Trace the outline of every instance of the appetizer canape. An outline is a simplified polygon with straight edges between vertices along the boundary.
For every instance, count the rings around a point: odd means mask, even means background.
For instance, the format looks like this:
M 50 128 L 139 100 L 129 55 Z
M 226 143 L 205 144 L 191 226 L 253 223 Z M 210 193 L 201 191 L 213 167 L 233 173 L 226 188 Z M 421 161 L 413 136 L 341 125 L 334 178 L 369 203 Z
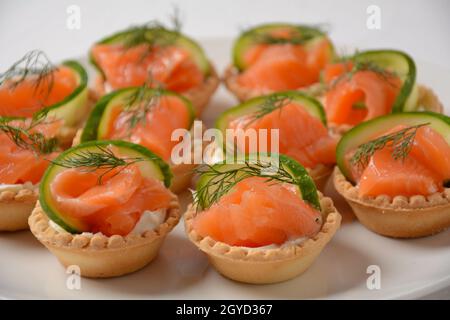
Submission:
M 239 100 L 244 101 L 253 97 L 278 91 L 299 89 L 309 86 L 318 82 L 322 69 L 334 58 L 334 50 L 331 42 L 325 34 L 317 28 L 307 26 L 287 24 L 269 24 L 255 27 L 241 34 L 234 44 L 233 53 L 233 62 L 225 72 L 225 83 L 228 88 Z
M 70 146 L 74 136 L 84 120 L 91 104 L 88 98 L 87 74 L 83 67 L 75 61 L 67 61 L 55 66 L 42 51 L 35 50 L 28 53 L 0 75 L 0 116 L 7 117 L 24 117 L 31 118 L 37 113 L 46 114 L 46 119 L 62 120 L 63 124 L 59 129 L 57 136 L 60 146 L 65 147 Z
M 324 90 L 321 95 L 321 99 L 324 105 L 330 127 L 338 133 L 342 133 L 359 123 L 393 112 L 418 111 L 426 110 L 436 112 L 442 112 L 443 107 L 436 96 L 429 88 L 416 84 L 416 67 L 413 59 L 404 52 L 392 50 L 376 50 L 360 52 L 349 58 L 343 58 L 342 62 L 327 65 L 323 72 Z
M 316 187 L 305 169 L 293 159 L 280 155 L 279 167 L 274 171 L 265 159 L 239 164 L 219 164 L 213 165 L 202 171 L 194 196 L 194 204 L 188 207 L 185 217 L 185 225 L 189 238 L 199 249 L 207 254 L 211 263 L 221 274 L 236 281 L 259 284 L 281 282 L 295 277 L 303 272 L 313 263 L 340 226 L 341 217 L 334 207 L 331 199 L 316 191 Z
M 124 141 L 95 141 L 78 145 L 60 154 L 47 169 L 40 185 L 39 200 L 29 219 L 30 228 L 35 237 L 53 253 L 64 266 L 77 265 L 80 269 L 81 275 L 87 277 L 110 277 L 123 275 L 140 269 L 154 259 L 165 237 L 175 226 L 180 218 L 178 198 L 166 188 L 170 183 L 171 175 L 169 167 L 157 156 L 144 147 Z
M 336 189 L 349 203 L 360 222 L 372 231 L 387 236 L 405 238 L 425 236 L 440 232 L 450 226 L 450 190 L 448 186 L 450 179 L 450 118 L 444 115 L 428 112 L 409 112 L 389 115 L 380 117 L 354 127 L 344 135 L 337 148 L 337 160 L 338 168 L 335 169 L 334 182 Z
M 215 70 L 202 49 L 195 41 L 182 34 L 177 30 L 172 30 L 159 24 L 146 24 L 141 26 L 130 28 L 107 37 L 94 44 L 90 52 L 90 60 L 97 69 L 99 74 L 97 79 L 96 90 L 99 96 L 114 90 L 126 87 L 142 85 L 147 80 L 149 71 L 155 81 L 164 85 L 165 89 L 175 91 L 187 97 L 195 107 L 197 116 L 201 113 L 219 84 L 219 80 Z
M 255 152 L 270 152 L 264 148 L 271 149 L 276 141 L 271 140 L 278 138 L 278 150 L 272 150 L 291 157 L 306 167 L 319 190 L 323 190 L 325 184 L 334 169 L 337 138 L 328 132 L 326 119 L 324 110 L 319 101 L 305 94 L 294 91 L 287 91 L 254 98 L 226 111 L 220 115 L 216 122 L 216 126 L 223 134 L 225 138 L 223 149 L 230 153 L 230 146 L 234 146 L 238 152 L 250 153 Z M 236 139 L 232 136 L 227 136 L 231 129 L 237 135 L 239 131 L 250 138 L 248 139 Z M 250 130 L 256 130 L 254 143 L 258 150 L 252 150 L 251 141 L 252 136 Z M 278 136 L 273 137 L 272 129 L 278 129 Z M 265 135 L 259 134 L 263 129 L 267 130 Z M 260 140 L 267 138 L 266 142 Z M 231 149 L 233 154 L 235 149 Z
M 0 231 L 16 231 L 28 228 L 28 218 L 32 211 L 38 198 L 38 185 L 50 161 L 56 157 L 57 145 L 56 135 L 61 125 L 61 121 L 57 122 L 46 122 L 44 118 L 37 119 L 15 118 L 0 118 Z
M 174 92 L 158 88 L 154 89 L 144 86 L 120 89 L 109 94 L 100 99 L 90 116 L 80 137 L 81 142 L 96 140 L 108 140 L 113 139 L 124 140 L 139 144 L 151 150 L 169 164 L 174 175 L 171 187 L 172 192 L 179 192 L 187 188 L 191 182 L 195 165 L 191 163 L 173 164 L 171 157 L 172 149 L 178 142 L 171 139 L 173 131 L 180 128 L 190 130 L 194 122 L 195 114 L 191 103 L 184 97 Z

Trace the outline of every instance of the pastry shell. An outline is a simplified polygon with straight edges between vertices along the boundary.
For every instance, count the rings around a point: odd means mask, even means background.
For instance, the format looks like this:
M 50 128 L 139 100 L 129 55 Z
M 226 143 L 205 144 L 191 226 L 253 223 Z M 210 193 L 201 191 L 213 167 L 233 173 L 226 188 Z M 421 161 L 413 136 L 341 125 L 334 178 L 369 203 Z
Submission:
M 312 168 L 307 168 L 307 170 L 309 174 L 313 180 L 315 184 L 317 189 L 323 192 L 325 188 L 327 182 L 333 171 L 334 165 L 329 165 L 319 164 Z
M 210 62 L 210 67 L 211 73 L 200 86 L 191 89 L 187 91 L 182 93 L 182 95 L 191 101 L 193 105 L 195 110 L 196 116 L 200 116 L 204 110 L 214 92 L 220 84 L 220 80 L 214 67 Z M 107 93 L 106 84 L 106 79 L 102 75 L 98 75 L 95 81 L 94 89 L 97 99 L 98 99 Z
M 21 185 L 16 185 L 12 188 L 0 192 L 0 231 L 16 231 L 28 229 L 28 219 L 38 199 L 38 187 L 30 183 L 26 183 Z
M 196 246 L 208 256 L 209 260 L 219 273 L 230 279 L 241 282 L 255 284 L 265 284 L 281 282 L 291 279 L 301 274 L 308 269 L 318 256 L 325 246 L 333 237 L 340 225 L 341 217 L 334 206 L 331 198 L 325 197 L 320 194 L 320 199 L 324 221 L 321 230 L 313 237 L 299 244 L 290 244 L 276 248 L 252 248 L 232 246 L 225 243 L 216 241 L 210 237 L 201 237 L 193 228 L 193 220 L 196 216 L 197 212 L 194 206 L 190 205 L 185 214 L 185 228 L 189 238 Z
M 386 195 L 382 195 L 375 197 L 361 197 L 358 193 L 358 188 L 350 183 L 336 166 L 333 179 L 336 190 L 344 197 L 351 207 L 359 221 L 370 230 L 382 235 L 397 238 L 413 238 L 426 236 L 434 234 L 444 230 L 450 227 L 450 189 L 446 187 L 443 192 L 433 194 L 426 197 L 421 195 L 417 195 L 409 197 L 401 196 L 390 197 Z
M 174 195 L 167 211 L 166 221 L 153 231 L 148 231 L 140 235 L 129 235 L 125 236 L 115 235 L 108 237 L 100 233 L 94 234 L 87 233 L 75 234 L 57 231 L 50 226 L 48 218 L 38 202 L 29 219 L 30 228 L 35 237 L 55 255 L 64 267 L 75 265 L 79 267 L 81 276 L 92 278 L 104 278 L 120 276 L 139 270 L 152 261 L 157 255 L 166 235 L 178 224 L 180 217 L 180 209 L 177 197 Z
M 224 71 L 223 80 L 227 89 L 231 92 L 237 97 L 240 102 L 243 102 L 252 98 L 272 93 L 275 91 L 268 89 L 262 89 L 250 88 L 240 85 L 237 80 L 239 73 L 237 69 L 233 65 L 229 65 Z

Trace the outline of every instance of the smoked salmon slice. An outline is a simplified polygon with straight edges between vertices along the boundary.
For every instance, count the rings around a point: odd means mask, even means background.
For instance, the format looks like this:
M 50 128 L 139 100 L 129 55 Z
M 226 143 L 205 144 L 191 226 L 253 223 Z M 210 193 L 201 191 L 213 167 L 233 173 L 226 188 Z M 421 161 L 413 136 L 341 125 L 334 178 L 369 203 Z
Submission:
M 301 45 L 287 43 L 283 44 L 259 44 L 252 47 L 246 52 L 244 60 L 249 66 L 238 76 L 237 80 L 239 84 L 245 87 L 274 91 L 289 90 L 301 88 L 310 85 L 319 81 L 320 72 L 331 59 L 329 40 L 323 39 L 314 44 L 312 48 L 305 49 L 305 47 Z
M 313 116 L 301 106 L 293 101 L 278 109 L 255 120 L 251 114 L 231 121 L 229 125 L 230 129 L 256 130 L 258 132 L 262 129 L 267 129 L 267 139 L 266 150 L 264 150 L 264 145 L 259 145 L 258 152 L 268 152 L 271 145 L 272 134 L 270 129 L 279 129 L 279 152 L 293 158 L 305 167 L 312 168 L 319 164 L 331 164 L 335 163 L 335 155 L 337 140 L 329 135 L 327 128 L 319 119 Z M 240 145 L 236 146 L 242 151 L 245 149 L 248 153 L 248 143 L 244 146 Z
M 193 222 L 194 229 L 203 237 L 209 236 L 216 240 L 234 246 L 257 247 L 272 245 L 281 245 L 287 241 L 315 235 L 321 229 L 321 214 L 303 201 L 296 190 L 289 185 L 271 183 L 260 177 L 250 177 L 236 184 L 232 190 L 207 210 L 198 214 Z
M 164 186 L 161 181 L 151 178 L 143 177 L 138 166 L 132 164 L 123 168 L 110 171 L 107 175 L 102 175 L 102 170 L 86 171 L 74 168 L 65 170 L 59 173 L 51 183 L 50 187 L 57 209 L 71 217 L 81 221 L 90 227 L 91 232 L 100 232 L 107 236 L 111 236 L 115 234 L 124 236 L 130 233 L 140 218 L 143 212 L 147 210 L 152 211 L 167 208 L 172 198 L 172 194 Z M 103 176 L 99 185 L 99 175 Z
M 72 93 L 78 85 L 77 80 L 72 69 L 64 66 L 59 67 L 39 81 L 36 75 L 28 77 L 14 85 L 10 80 L 3 83 L 0 87 L 0 116 L 17 117 L 32 117 L 38 111 L 46 107 L 53 105 L 62 101 Z
M 367 166 L 362 172 L 360 177 L 357 177 L 360 195 L 367 196 L 387 195 L 391 196 L 402 195 L 406 196 L 421 195 L 429 195 L 443 190 L 443 182 L 450 179 L 450 147 L 442 136 L 429 127 L 425 126 L 417 129 L 414 141 L 408 154 L 405 159 L 394 159 L 392 152 L 392 148 L 388 146 L 375 152 L 371 158 Z M 404 126 L 397 126 L 388 132 L 395 132 L 406 127 Z
M 121 44 L 96 44 L 92 50 L 92 55 L 96 63 L 99 65 L 112 89 L 116 89 L 133 86 L 140 86 L 147 82 L 150 74 L 155 83 L 163 84 L 166 89 L 182 93 L 201 84 L 204 80 L 204 74 L 196 64 L 188 51 L 175 46 L 168 46 L 160 47 L 143 44 L 128 48 L 126 48 Z
M 384 74 L 369 70 L 362 70 L 352 73 L 352 63 L 340 63 L 327 66 L 324 71 L 324 80 L 329 86 L 324 98 L 324 105 L 326 110 L 327 118 L 330 123 L 354 125 L 373 118 L 390 113 L 401 87 L 401 82 L 399 78 L 393 74 L 386 73 Z
M 145 119 L 132 128 L 128 124 L 132 114 L 126 111 L 122 112 L 123 108 L 117 108 L 111 114 L 111 119 L 109 125 L 109 130 L 104 138 L 115 139 L 124 139 L 131 142 L 142 145 L 151 150 L 166 161 L 170 160 L 172 149 L 179 141 L 172 141 L 171 138 L 173 131 L 179 128 L 189 128 L 191 121 L 191 115 L 188 108 L 186 108 L 185 102 L 176 96 L 165 95 L 160 97 L 150 111 L 145 115 Z
M 22 184 L 26 182 L 30 182 L 34 184 L 38 183 L 51 160 L 57 156 L 58 152 L 53 152 L 43 155 L 28 149 L 20 147 L 12 140 L 10 135 L 6 134 L 4 131 L 0 131 L 0 183 L 5 184 Z M 62 121 L 53 121 L 47 124 L 43 123 L 32 127 L 28 132 L 31 133 L 41 133 L 44 137 L 49 138 L 54 137 L 62 125 Z M 28 128 L 31 120 L 22 121 L 18 120 L 6 123 L 10 126 L 21 128 Z M 21 137 L 26 141 L 27 137 Z

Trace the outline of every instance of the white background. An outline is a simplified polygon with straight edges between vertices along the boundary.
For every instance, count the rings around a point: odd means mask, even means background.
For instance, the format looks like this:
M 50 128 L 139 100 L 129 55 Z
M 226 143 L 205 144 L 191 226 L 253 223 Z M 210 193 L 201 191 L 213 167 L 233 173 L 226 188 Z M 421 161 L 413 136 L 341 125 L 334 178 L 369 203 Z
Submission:
M 258 23 L 272 21 L 285 21 L 301 23 L 326 24 L 334 41 L 338 44 L 352 45 L 361 48 L 393 47 L 407 51 L 416 59 L 432 63 L 450 70 L 450 1 L 446 0 L 352 0 L 322 0 L 318 1 L 298 0 L 228 0 L 224 1 L 212 0 L 126 0 L 122 1 L 102 0 L 0 0 L 0 70 L 5 68 L 29 50 L 38 48 L 47 52 L 52 60 L 56 61 L 86 53 L 92 43 L 110 33 L 133 24 L 138 24 L 154 19 L 166 21 L 175 3 L 180 8 L 185 32 L 195 38 L 232 37 L 236 36 L 242 28 Z M 367 15 L 366 10 L 370 4 L 378 5 L 381 10 L 381 30 L 368 30 L 366 26 Z M 67 7 L 72 4 L 78 5 L 81 10 L 81 30 L 70 30 L 66 27 Z

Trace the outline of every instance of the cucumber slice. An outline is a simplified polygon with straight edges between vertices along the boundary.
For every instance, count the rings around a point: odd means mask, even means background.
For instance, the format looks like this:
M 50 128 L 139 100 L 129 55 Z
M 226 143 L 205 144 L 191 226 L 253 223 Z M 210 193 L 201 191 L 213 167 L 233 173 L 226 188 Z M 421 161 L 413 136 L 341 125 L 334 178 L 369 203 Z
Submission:
M 133 94 L 142 89 L 141 87 L 131 87 L 129 88 L 120 89 L 104 96 L 98 101 L 90 115 L 83 130 L 81 137 L 81 142 L 106 139 L 107 132 L 110 124 L 112 111 L 118 108 L 123 109 Z M 172 91 L 164 90 L 157 90 L 149 88 L 145 90 L 150 94 L 155 94 L 158 92 L 165 96 L 174 96 L 179 98 L 187 108 L 190 115 L 190 120 L 188 130 L 191 127 L 195 118 L 195 113 L 192 105 L 190 101 L 182 96 Z
M 88 106 L 87 102 L 88 98 L 88 77 L 84 68 L 76 61 L 66 61 L 62 63 L 62 65 L 71 69 L 76 76 L 77 82 L 77 86 L 73 92 L 61 101 L 38 111 L 46 114 L 51 117 L 64 120 L 64 125 L 68 127 L 74 126 L 81 122 L 88 110 Z
M 167 188 L 170 185 L 172 174 L 168 165 L 156 155 L 147 149 L 139 145 L 124 141 L 108 140 L 104 141 L 93 141 L 81 144 L 67 150 L 60 154 L 54 161 L 57 162 L 70 157 L 81 151 L 98 150 L 97 146 L 105 147 L 112 145 L 116 147 L 120 150 L 121 154 L 130 157 L 140 157 L 147 160 L 136 163 L 139 167 L 144 177 L 157 179 L 163 182 Z M 79 233 L 87 230 L 87 226 L 76 219 L 66 216 L 63 212 L 59 212 L 52 197 L 50 185 L 55 178 L 57 174 L 67 169 L 56 164 L 52 163 L 47 169 L 42 178 L 39 188 L 39 200 L 42 208 L 49 218 L 67 231 L 73 233 Z
M 393 50 L 374 50 L 370 51 L 366 51 L 358 53 L 353 57 L 357 61 L 370 61 L 382 68 L 395 73 L 402 80 L 402 86 L 393 106 L 392 111 L 393 112 L 413 111 L 417 108 L 418 98 L 418 89 L 415 83 L 416 77 L 416 67 L 413 59 L 407 54 L 401 51 Z
M 248 67 L 244 61 L 245 52 L 251 47 L 258 43 L 258 37 L 269 34 L 274 31 L 282 29 L 291 29 L 292 31 L 301 35 L 307 35 L 312 38 L 303 43 L 306 48 L 327 37 L 324 33 L 317 28 L 304 25 L 296 25 L 284 23 L 276 23 L 274 24 L 269 24 L 261 25 L 246 31 L 240 35 L 238 39 L 235 41 L 232 53 L 234 66 L 240 71 L 244 70 Z M 330 50 L 331 56 L 334 56 L 334 48 L 330 43 Z
M 290 174 L 296 182 L 296 185 L 303 200 L 307 202 L 316 209 L 320 211 L 320 202 L 316 187 L 312 179 L 305 168 L 293 159 L 287 156 L 280 154 L 279 159 L 280 166 Z M 212 165 L 212 169 L 220 172 L 225 172 L 238 169 L 247 166 L 244 164 L 228 164 L 224 162 Z M 203 173 L 202 173 L 197 183 L 197 190 L 209 185 L 211 181 L 214 182 L 216 178 L 208 173 L 211 169 Z M 208 188 L 208 194 L 211 194 L 215 192 L 217 188 L 217 184 L 212 183 Z M 209 207 L 210 203 L 204 202 L 199 202 L 200 207 L 205 208 Z M 259 153 L 258 158 L 259 160 L 264 163 L 264 155 Z
M 371 140 L 375 137 L 381 135 L 388 130 L 400 124 L 411 126 L 417 125 L 425 123 L 429 123 L 429 126 L 444 137 L 446 141 L 450 144 L 450 117 L 444 115 L 431 112 L 405 112 L 403 113 L 399 113 L 391 114 L 379 117 L 360 124 L 348 131 L 341 139 L 337 146 L 336 157 L 338 167 L 344 175 L 349 181 L 354 182 L 351 176 L 351 172 L 345 157 L 348 152 L 354 150 L 359 146 Z
M 157 29 L 148 28 L 146 35 L 150 40 L 154 36 L 155 32 L 167 34 L 168 37 L 174 37 L 174 45 L 184 49 L 190 53 L 193 59 L 199 68 L 203 73 L 205 77 L 210 75 L 211 69 L 209 61 L 200 45 L 192 39 L 178 32 L 169 30 Z M 139 29 L 137 30 L 132 28 L 127 30 L 119 32 L 107 37 L 100 40 L 95 44 L 119 44 L 124 43 L 129 36 L 136 32 L 143 32 Z M 89 55 L 90 61 L 99 72 L 100 72 L 104 78 L 105 76 L 104 72 L 96 62 L 93 56 L 91 51 Z

